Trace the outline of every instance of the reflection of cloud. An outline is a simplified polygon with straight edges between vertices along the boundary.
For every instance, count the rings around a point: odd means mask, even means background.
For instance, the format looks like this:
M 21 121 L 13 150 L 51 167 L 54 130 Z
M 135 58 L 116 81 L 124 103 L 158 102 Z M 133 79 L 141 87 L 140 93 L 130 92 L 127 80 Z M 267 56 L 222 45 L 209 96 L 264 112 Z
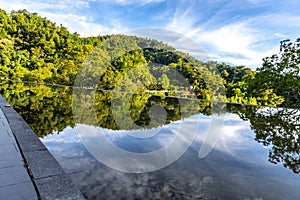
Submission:
M 170 165 L 180 157 L 191 145 L 196 134 L 197 122 L 188 120 L 191 118 L 186 118 L 180 121 L 182 123 L 176 123 L 163 126 L 157 134 L 150 137 L 133 137 L 135 136 L 134 132 L 140 133 L 136 131 L 118 131 L 106 130 L 98 127 L 81 124 L 77 124 L 78 133 L 85 146 L 92 155 L 100 161 L 111 168 L 126 172 L 141 173 L 153 171 L 157 170 Z M 114 136 L 114 132 L 119 135 Z M 155 131 L 157 129 L 151 129 Z
M 77 124 L 77 127 L 80 131 L 80 136 L 88 143 L 94 141 L 103 141 L 108 139 L 110 142 L 122 149 L 135 152 L 148 152 L 157 150 L 170 144 L 174 140 L 175 136 L 178 136 L 182 142 L 188 144 L 190 139 L 188 132 L 195 129 L 199 120 L 199 115 L 195 115 L 184 120 L 184 123 L 182 120 L 170 123 L 161 127 L 143 130 L 114 130 L 106 129 L 89 125 Z M 181 125 L 184 124 L 184 126 Z
M 197 154 L 200 145 L 203 140 L 203 136 L 209 127 L 211 122 L 211 116 L 197 115 L 190 117 L 185 130 L 188 131 L 191 125 L 199 122 L 198 127 L 198 137 L 194 144 L 193 148 L 188 150 L 184 155 L 171 165 L 167 167 L 154 172 L 137 174 L 131 173 L 124 173 L 110 168 L 95 160 L 84 148 L 83 143 L 76 143 L 77 137 L 74 129 L 68 128 L 58 135 L 54 134 L 42 139 L 50 149 L 51 152 L 70 175 L 74 182 L 87 198 L 100 199 L 172 199 L 224 199 L 225 196 L 232 200 L 237 197 L 253 199 L 297 199 L 299 192 L 297 189 L 300 179 L 296 176 L 284 170 L 283 168 L 267 165 L 267 150 L 262 148 L 262 146 L 253 140 L 254 135 L 253 131 L 249 129 L 249 122 L 242 121 L 236 114 L 226 114 L 223 131 L 215 150 L 204 159 L 198 159 Z M 177 122 L 169 126 L 170 131 L 181 123 Z M 121 132 L 120 137 L 112 138 L 117 140 L 124 138 Z M 114 160 L 114 155 L 111 155 L 110 159 Z M 69 143 L 65 141 L 74 141 L 74 143 Z
M 45 136 L 47 137 L 41 138 L 39 139 L 41 139 L 43 143 L 66 143 L 64 144 L 72 143 L 76 143 L 80 142 L 80 139 L 76 130 L 70 127 L 66 127 L 64 130 L 58 133 L 57 132 L 53 132 L 52 134 Z M 69 136 L 71 135 L 72 137 Z
M 233 114 L 227 114 L 225 118 L 224 124 L 221 136 L 218 141 L 215 147 L 218 150 L 228 154 L 233 157 L 239 160 L 243 161 L 262 165 L 269 164 L 267 159 L 268 155 L 268 150 L 264 148 L 259 144 L 255 140 L 255 135 L 250 127 L 250 122 L 244 121 L 237 116 L 239 115 Z
M 53 154 L 55 158 L 59 160 L 72 158 L 77 157 L 81 157 L 85 155 L 86 151 L 82 144 L 82 142 L 79 137 L 76 129 L 69 127 L 67 127 L 62 131 L 58 134 L 57 132 L 53 132 L 53 133 L 43 138 L 40 138 L 49 151 Z
M 226 196 L 232 199 L 237 196 L 256 198 L 262 197 L 273 199 L 274 197 L 287 198 L 293 193 L 282 193 L 290 188 L 296 188 L 298 181 L 289 184 L 293 179 L 281 170 L 261 167 L 266 165 L 267 160 L 262 160 L 267 157 L 265 150 L 253 140 L 253 133 L 249 127 L 249 123 L 241 120 L 236 114 L 227 114 L 223 135 L 211 155 L 203 159 L 197 159 L 197 150 L 188 151 L 178 160 L 173 164 L 168 167 L 152 173 L 133 174 L 121 172 L 95 164 L 91 165 L 92 161 L 84 160 L 83 166 L 90 166 L 86 170 L 72 175 L 75 182 L 79 183 L 89 190 L 83 190 L 90 195 L 97 195 L 101 190 L 101 196 L 110 199 L 118 198 L 131 199 L 138 199 L 142 197 L 148 199 L 168 199 L 168 197 L 183 199 L 186 197 L 194 199 L 217 199 Z M 203 131 L 208 128 L 211 120 L 210 116 L 191 117 L 190 123 L 196 123 L 200 120 L 201 122 L 199 130 Z M 230 149 L 231 156 L 228 156 L 228 149 Z M 199 139 L 204 135 L 200 133 Z M 224 185 L 224 180 L 229 183 Z M 271 176 L 276 173 L 279 176 Z M 282 179 L 283 176 L 288 179 Z
M 223 117 L 224 123 L 219 123 L 219 125 L 224 127 L 212 127 L 210 134 L 217 134 L 220 136 L 213 147 L 213 151 L 218 151 L 226 154 L 241 161 L 249 163 L 253 162 L 265 165 L 268 163 L 267 156 L 268 158 L 268 150 L 264 148 L 254 140 L 255 136 L 253 132 L 250 128 L 250 123 L 239 118 L 239 116 L 235 114 L 224 114 Z M 195 140 L 193 147 L 197 152 L 204 144 L 210 140 L 204 137 L 211 125 L 212 121 L 212 116 L 201 116 L 200 121 L 198 127 L 198 134 Z M 214 131 L 220 131 L 221 129 L 222 133 L 214 133 Z

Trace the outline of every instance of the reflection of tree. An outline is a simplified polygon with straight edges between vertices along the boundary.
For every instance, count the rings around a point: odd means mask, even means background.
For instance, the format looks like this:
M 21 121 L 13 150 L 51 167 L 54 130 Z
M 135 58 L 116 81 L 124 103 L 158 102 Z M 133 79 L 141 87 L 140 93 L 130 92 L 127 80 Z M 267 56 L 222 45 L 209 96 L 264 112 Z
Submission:
M 127 130 L 144 128 L 146 129 L 161 126 L 165 124 L 169 124 L 170 122 L 180 120 L 200 112 L 208 115 L 211 114 L 211 104 L 208 102 L 185 99 L 180 99 L 172 97 L 167 97 L 162 94 L 138 93 L 133 93 L 105 91 L 98 91 L 94 93 L 81 91 L 76 94 L 73 99 L 76 108 L 75 117 L 76 122 L 78 122 L 86 124 L 97 125 L 104 128 L 115 130 L 125 129 Z M 156 106 L 161 107 L 166 113 L 165 120 L 161 110 L 152 110 Z M 95 101 L 89 103 L 95 103 L 95 105 L 89 105 L 86 99 L 91 99 L 94 94 Z M 93 115 L 88 116 L 87 113 L 92 113 L 93 111 L 96 115 L 96 119 Z
M 67 87 L 49 87 L 44 85 L 40 85 L 19 83 L 2 83 L 0 86 L 0 92 L 24 119 L 38 136 L 42 137 L 55 131 L 61 131 L 68 126 L 75 126 L 74 117 L 76 122 L 90 125 L 94 125 L 109 129 L 117 130 L 124 129 L 151 128 L 161 126 L 190 116 L 201 112 L 210 116 L 212 108 L 209 102 L 185 99 L 167 97 L 163 94 L 141 93 L 118 93 L 110 91 L 103 91 L 91 92 L 88 90 L 81 89 L 82 92 L 77 93 L 72 96 L 74 89 Z M 157 104 L 166 113 L 166 120 L 157 115 L 164 114 L 159 111 L 152 112 Z M 127 109 L 129 117 L 124 118 L 124 108 Z M 74 101 L 77 106 L 75 112 L 79 114 L 73 117 L 74 109 Z M 116 124 L 116 119 L 119 115 L 121 120 Z M 118 106 L 112 107 L 113 102 Z M 73 111 L 72 108 L 72 101 L 73 103 Z
M 256 111 L 252 109 L 246 109 L 246 112 L 244 113 L 244 117 L 250 120 L 251 126 L 254 130 L 256 134 L 255 140 L 262 144 L 266 146 L 271 146 L 269 153 L 269 161 L 276 164 L 279 163 L 283 163 L 284 167 L 290 168 L 293 172 L 298 173 L 300 172 L 300 110 L 295 109 L 273 108 L 266 108 Z
M 72 98 L 71 99 L 72 90 L 67 87 L 48 87 L 44 85 L 27 85 L 23 83 L 2 83 L 0 90 L 1 93 L 4 97 L 24 119 L 38 136 L 42 137 L 54 131 L 61 131 L 68 126 L 74 126 L 71 106 Z

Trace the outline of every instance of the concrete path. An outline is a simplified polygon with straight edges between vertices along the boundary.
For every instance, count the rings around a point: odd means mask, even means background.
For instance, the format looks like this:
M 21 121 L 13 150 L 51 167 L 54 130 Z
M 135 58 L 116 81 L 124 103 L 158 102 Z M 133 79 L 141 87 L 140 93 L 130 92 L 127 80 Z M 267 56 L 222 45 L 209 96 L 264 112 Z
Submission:
M 22 200 L 26 199 L 31 200 L 37 199 L 37 195 L 32 181 L 31 180 L 24 162 L 21 153 L 11 129 L 5 116 L 1 108 L 0 109 L 0 199 Z
M 9 106 L 5 99 L 0 94 L 0 200 L 34 200 L 39 198 L 43 200 L 83 200 L 84 198 L 69 176 L 42 143 L 29 126 L 13 108 Z M 33 183 L 30 177 L 32 177 L 34 181 Z

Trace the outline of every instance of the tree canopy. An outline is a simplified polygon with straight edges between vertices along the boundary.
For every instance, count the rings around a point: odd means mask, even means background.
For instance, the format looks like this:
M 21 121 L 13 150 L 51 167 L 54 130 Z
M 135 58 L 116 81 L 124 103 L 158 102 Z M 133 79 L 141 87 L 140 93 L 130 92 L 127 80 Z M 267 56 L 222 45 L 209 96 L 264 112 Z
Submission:
M 258 68 L 254 78 L 253 78 L 249 84 L 249 88 L 251 89 L 251 94 L 257 94 L 266 89 L 273 91 L 276 95 L 281 96 L 285 99 L 280 105 L 285 107 L 300 108 L 300 37 L 293 43 L 289 40 L 285 40 L 280 43 L 280 49 L 279 53 L 263 59 L 263 63 L 262 67 Z
M 13 11 L 8 15 L 4 10 L 0 10 L 0 72 L 1 80 L 19 80 L 40 83 L 48 83 L 73 86 L 79 71 L 86 65 L 94 65 L 93 71 L 84 70 L 85 83 L 97 77 L 96 88 L 107 90 L 117 89 L 124 90 L 129 87 L 133 87 L 140 92 L 145 91 L 165 91 L 167 95 L 176 95 L 176 91 L 183 91 L 181 96 L 194 97 L 200 93 L 201 98 L 208 100 L 228 101 L 238 103 L 275 106 L 280 105 L 290 107 L 299 107 L 299 72 L 300 52 L 299 38 L 295 43 L 291 43 L 287 40 L 281 43 L 279 55 L 275 55 L 264 59 L 263 66 L 255 71 L 242 66 L 231 66 L 211 61 L 207 62 L 202 62 L 159 41 L 132 36 L 114 35 L 82 38 L 78 33 L 70 33 L 63 25 L 58 26 L 45 18 L 41 17 L 36 13 L 30 13 L 25 10 Z M 93 58 L 92 63 L 87 63 L 88 58 Z M 101 76 L 94 75 L 101 72 Z

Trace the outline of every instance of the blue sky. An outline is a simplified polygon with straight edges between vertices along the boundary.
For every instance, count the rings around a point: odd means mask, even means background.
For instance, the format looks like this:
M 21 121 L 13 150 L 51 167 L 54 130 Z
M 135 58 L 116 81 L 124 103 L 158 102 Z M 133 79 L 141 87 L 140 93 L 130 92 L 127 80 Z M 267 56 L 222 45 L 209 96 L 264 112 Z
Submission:
M 289 39 L 294 40 L 300 36 L 300 1 L 296 0 L 43 0 L 26 0 L 22 1 L 12 0 L 6 1 L 0 0 L 0 8 L 5 9 L 7 11 L 22 9 L 26 9 L 31 12 L 37 12 L 38 14 L 66 27 L 72 32 L 77 32 L 82 36 L 93 36 L 116 33 L 121 33 L 140 28 L 147 28 L 151 27 L 162 28 L 183 34 L 194 41 L 202 47 L 212 60 L 229 63 L 236 65 L 244 65 L 254 69 L 260 66 L 263 58 L 278 52 L 279 48 L 279 42 L 284 39 Z

